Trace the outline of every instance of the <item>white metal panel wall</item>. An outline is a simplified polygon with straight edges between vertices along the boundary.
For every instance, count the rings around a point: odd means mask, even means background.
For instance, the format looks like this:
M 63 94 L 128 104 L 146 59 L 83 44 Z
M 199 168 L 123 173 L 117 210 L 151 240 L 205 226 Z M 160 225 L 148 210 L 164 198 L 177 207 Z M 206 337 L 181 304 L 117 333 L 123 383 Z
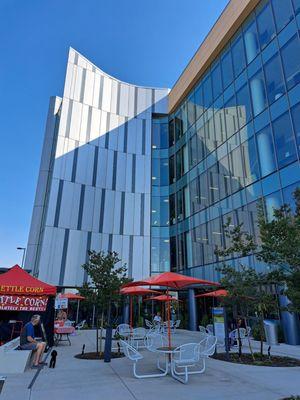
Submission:
M 56 104 L 55 112 L 49 110 L 48 120 L 54 117 L 60 107 L 58 128 L 56 134 L 48 135 L 46 130 L 44 147 L 50 148 L 54 145 L 54 157 L 43 152 L 36 201 L 44 212 L 35 211 L 32 221 L 28 255 L 25 266 L 31 267 L 49 282 L 62 285 L 81 285 L 85 276 L 81 266 L 87 259 L 87 251 L 91 249 L 106 251 L 110 249 L 118 252 L 122 262 L 127 264 L 129 273 L 135 278 L 140 278 L 150 273 L 150 201 L 151 179 L 151 124 L 152 112 L 167 113 L 166 101 L 168 90 L 137 87 L 118 80 L 106 74 L 74 50 L 70 49 L 67 68 L 63 99 Z

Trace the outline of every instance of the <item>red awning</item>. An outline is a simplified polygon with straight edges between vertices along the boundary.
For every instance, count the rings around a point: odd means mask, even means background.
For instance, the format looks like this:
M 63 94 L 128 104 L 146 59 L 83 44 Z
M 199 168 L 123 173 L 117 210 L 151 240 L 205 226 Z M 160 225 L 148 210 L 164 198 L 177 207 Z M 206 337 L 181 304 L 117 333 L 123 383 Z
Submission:
M 56 287 L 43 282 L 32 276 L 24 270 L 19 266 L 15 265 L 6 272 L 0 275 L 0 294 L 9 295 L 22 295 L 33 296 L 56 295 Z

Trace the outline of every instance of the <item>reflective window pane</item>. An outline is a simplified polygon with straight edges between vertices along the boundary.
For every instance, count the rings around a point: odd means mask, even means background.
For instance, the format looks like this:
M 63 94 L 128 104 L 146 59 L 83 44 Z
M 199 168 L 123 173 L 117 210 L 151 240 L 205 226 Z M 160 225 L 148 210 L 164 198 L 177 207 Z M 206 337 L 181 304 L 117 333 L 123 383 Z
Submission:
M 188 98 L 187 103 L 187 109 L 188 127 L 189 127 L 195 123 L 195 105 L 194 94 L 193 94 Z
M 231 51 L 229 49 L 222 57 L 221 61 L 222 69 L 222 76 L 224 88 L 225 88 L 232 82 L 233 78 L 233 67 L 231 55 Z
M 266 87 L 268 99 L 270 104 L 276 100 L 283 95 L 285 91 L 283 82 L 282 69 L 279 55 L 278 53 L 270 59 L 264 66 L 265 71 Z
M 194 96 L 195 101 L 196 115 L 196 119 L 197 119 L 202 115 L 204 106 L 203 94 L 203 90 L 202 85 L 201 85 L 197 87 L 195 91 L 195 98 Z
M 266 108 L 267 104 L 267 100 L 264 83 L 263 75 L 261 70 L 260 69 L 250 80 L 250 85 L 252 104 L 254 116 L 258 115 L 260 113 Z
M 285 75 L 286 82 L 288 89 L 289 89 L 295 85 L 300 82 L 300 46 L 299 39 L 296 34 L 281 50 L 282 62 Z
M 252 138 L 242 144 L 242 157 L 244 166 L 245 174 L 246 185 L 250 184 L 256 181 L 260 177 L 259 170 L 259 165 L 254 136 Z
M 291 124 L 289 113 L 285 113 L 275 121 L 273 122 L 273 126 L 274 138 L 276 149 L 278 164 L 279 168 L 284 166 L 292 162 L 296 159 L 296 151 L 294 137 Z
M 239 124 L 240 128 L 247 124 L 251 118 L 252 116 L 251 101 L 250 94 L 248 86 L 248 84 L 246 84 L 238 91 L 236 95 L 237 99 L 237 105 Z
M 244 34 L 244 38 L 246 54 L 247 63 L 249 64 L 257 55 L 259 50 L 258 39 L 255 20 L 252 20 L 245 28 Z
M 239 35 L 232 44 L 231 48 L 232 52 L 233 65 L 235 77 L 237 77 L 242 71 L 245 67 L 246 62 L 245 58 L 245 54 L 243 38 L 242 35 Z
M 213 96 L 216 100 L 222 92 L 222 85 L 221 70 L 219 62 L 213 69 L 211 75 L 212 73 Z
M 274 38 L 275 34 L 275 28 L 274 24 L 272 11 L 271 6 L 269 2 L 266 3 L 262 8 L 257 15 L 257 22 L 259 38 L 260 45 L 262 49 Z
M 270 126 L 266 127 L 256 134 L 257 140 L 257 148 L 259 157 L 261 173 L 262 176 L 266 176 L 272 172 L 276 169 L 276 165 L 274 148 L 272 139 L 272 135 L 271 131 Z
M 293 124 L 294 130 L 296 137 L 298 152 L 300 152 L 300 104 L 298 104 L 292 108 L 291 111 Z
M 293 12 L 292 7 L 290 0 L 272 0 L 272 4 L 274 12 L 275 21 L 277 29 L 277 31 L 280 31 L 284 26 L 288 24 L 288 22 L 292 20 L 293 16 Z
M 204 105 L 206 109 L 207 108 L 211 105 L 213 99 L 212 94 L 211 77 L 209 74 L 204 81 L 203 84 L 204 101 Z
M 295 14 L 298 14 L 300 11 L 300 0 L 292 0 L 292 1 L 294 8 Z

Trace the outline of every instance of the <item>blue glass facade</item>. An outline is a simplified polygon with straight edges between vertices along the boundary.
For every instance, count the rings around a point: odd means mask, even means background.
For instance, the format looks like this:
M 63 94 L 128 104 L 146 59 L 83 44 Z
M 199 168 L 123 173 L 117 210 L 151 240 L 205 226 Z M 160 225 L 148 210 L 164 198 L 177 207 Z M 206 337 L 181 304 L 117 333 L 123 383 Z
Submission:
M 299 153 L 300 143 L 300 0 L 270 0 L 261 2 L 243 24 L 175 112 L 169 116 L 169 131 L 167 136 L 165 121 L 154 121 L 164 132 L 161 137 L 154 128 L 151 133 L 160 137 L 152 150 L 152 245 L 151 270 L 156 272 L 168 269 L 181 272 L 204 278 L 215 280 L 219 278 L 216 268 L 220 262 L 214 254 L 215 246 L 227 244 L 222 225 L 231 217 L 232 224 L 243 223 L 246 230 L 257 237 L 257 201 L 264 198 L 266 216 L 272 218 L 272 208 L 291 201 L 293 191 L 300 183 Z M 265 268 L 250 256 L 244 263 L 260 268 Z M 169 248 L 169 262 L 165 255 L 163 243 Z M 169 180 L 165 177 L 168 169 Z

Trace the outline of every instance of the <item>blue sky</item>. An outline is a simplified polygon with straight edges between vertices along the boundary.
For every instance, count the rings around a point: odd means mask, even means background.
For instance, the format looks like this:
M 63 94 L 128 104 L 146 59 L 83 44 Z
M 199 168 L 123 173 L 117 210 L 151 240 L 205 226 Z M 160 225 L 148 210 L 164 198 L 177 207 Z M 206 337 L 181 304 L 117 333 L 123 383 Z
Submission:
M 127 82 L 143 85 L 161 87 L 172 87 L 182 71 L 226 5 L 227 0 L 95 0 L 0 0 L 0 133 L 1 137 L 0 154 L 0 266 L 10 266 L 16 263 L 21 263 L 21 252 L 16 250 L 17 245 L 26 247 L 37 179 L 49 97 L 62 94 L 68 49 L 70 45 L 107 73 Z

